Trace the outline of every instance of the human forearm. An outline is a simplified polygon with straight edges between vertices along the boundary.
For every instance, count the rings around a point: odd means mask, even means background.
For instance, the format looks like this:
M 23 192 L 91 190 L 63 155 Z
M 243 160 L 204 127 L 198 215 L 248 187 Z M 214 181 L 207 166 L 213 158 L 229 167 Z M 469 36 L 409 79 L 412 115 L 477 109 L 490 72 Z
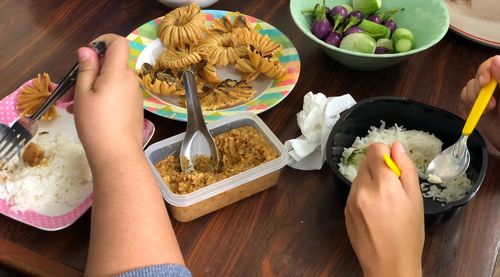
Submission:
M 154 264 L 169 263 L 184 264 L 160 191 L 142 152 L 129 151 L 113 163 L 109 163 L 98 168 L 92 167 L 94 182 L 94 194 L 91 230 L 91 239 L 87 269 L 87 273 L 94 275 L 112 275 L 130 269 Z

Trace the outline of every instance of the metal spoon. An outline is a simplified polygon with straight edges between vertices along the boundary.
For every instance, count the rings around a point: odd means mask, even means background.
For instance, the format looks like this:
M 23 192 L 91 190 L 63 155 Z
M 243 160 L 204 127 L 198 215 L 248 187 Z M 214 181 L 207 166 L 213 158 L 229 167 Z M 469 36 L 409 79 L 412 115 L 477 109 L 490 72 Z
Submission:
M 486 86 L 482 88 L 479 95 L 474 104 L 463 128 L 461 136 L 457 142 L 446 149 L 436 156 L 427 167 L 425 175 L 429 182 L 440 183 L 444 180 L 453 179 L 466 171 L 470 162 L 470 154 L 467 147 L 467 141 L 468 137 L 473 131 L 489 101 L 497 85 L 496 80 L 492 79 Z
M 182 171 L 187 172 L 198 171 L 203 172 L 214 171 L 218 171 L 219 159 L 218 152 L 215 143 L 205 124 L 205 123 L 197 94 L 197 87 L 195 81 L 195 76 L 192 70 L 186 70 L 182 75 L 185 90 L 186 104 L 188 113 L 187 128 L 186 133 L 181 148 L 179 156 Z

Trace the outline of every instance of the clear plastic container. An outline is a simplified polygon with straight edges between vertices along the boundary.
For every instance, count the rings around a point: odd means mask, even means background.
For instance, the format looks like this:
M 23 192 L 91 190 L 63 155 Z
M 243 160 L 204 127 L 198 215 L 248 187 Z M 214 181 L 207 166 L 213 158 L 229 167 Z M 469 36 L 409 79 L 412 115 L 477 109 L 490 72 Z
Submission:
M 144 151 L 152 168 L 153 168 L 153 173 L 159 184 L 164 198 L 171 213 L 174 218 L 179 221 L 184 222 L 190 221 L 264 190 L 276 184 L 280 174 L 281 169 L 287 164 L 288 154 L 283 145 L 262 120 L 253 113 L 242 113 L 235 116 L 227 117 L 209 124 L 207 126 L 211 134 L 214 136 L 242 126 L 252 126 L 265 137 L 268 143 L 275 149 L 278 154 L 277 158 L 255 167 L 188 194 L 182 195 L 173 193 L 164 182 L 154 165 L 169 155 L 178 155 L 185 132 L 163 140 L 153 144 Z

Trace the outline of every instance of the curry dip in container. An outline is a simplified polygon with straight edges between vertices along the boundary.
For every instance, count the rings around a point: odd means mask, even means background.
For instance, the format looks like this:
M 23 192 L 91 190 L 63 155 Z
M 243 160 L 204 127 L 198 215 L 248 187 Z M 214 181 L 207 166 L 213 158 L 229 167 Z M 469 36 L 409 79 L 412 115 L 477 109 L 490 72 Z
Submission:
M 217 173 L 197 173 L 188 175 L 181 173 L 178 161 L 179 152 L 185 132 L 150 145 L 145 151 L 154 175 L 158 182 L 171 215 L 178 221 L 185 222 L 190 221 L 236 202 L 266 189 L 276 184 L 281 170 L 287 163 L 288 155 L 283 145 L 261 119 L 252 113 L 241 113 L 241 114 L 221 119 L 207 125 L 210 132 L 215 139 L 219 150 L 221 171 Z M 234 157 L 230 151 L 237 152 Z

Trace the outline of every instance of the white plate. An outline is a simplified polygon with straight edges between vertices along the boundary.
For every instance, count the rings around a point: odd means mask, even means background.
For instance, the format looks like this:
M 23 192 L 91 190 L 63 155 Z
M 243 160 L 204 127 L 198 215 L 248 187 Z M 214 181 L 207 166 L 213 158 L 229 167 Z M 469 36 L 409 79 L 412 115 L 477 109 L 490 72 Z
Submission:
M 463 3 L 451 0 L 444 0 L 447 6 L 450 14 L 450 29 L 456 33 L 468 39 L 487 46 L 496 48 L 500 48 L 500 13 L 496 13 L 496 11 L 500 11 L 500 0 L 488 0 L 488 4 L 491 12 L 484 10 L 480 5 L 485 0 L 473 0 L 473 6 L 469 7 Z

